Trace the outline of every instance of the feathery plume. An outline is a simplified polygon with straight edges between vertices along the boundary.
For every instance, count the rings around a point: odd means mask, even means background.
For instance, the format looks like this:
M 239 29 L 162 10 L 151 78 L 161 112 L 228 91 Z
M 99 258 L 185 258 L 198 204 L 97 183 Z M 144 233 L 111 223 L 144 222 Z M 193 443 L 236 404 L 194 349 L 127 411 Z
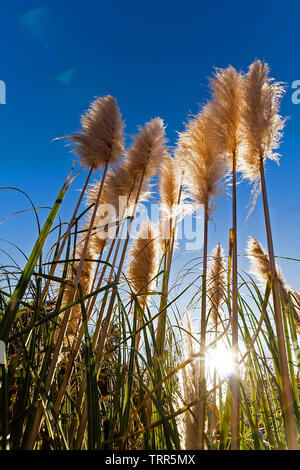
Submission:
M 179 179 L 175 161 L 170 155 L 167 155 L 160 167 L 160 183 L 159 181 L 160 200 L 161 208 L 169 218 L 173 217 L 176 210 L 174 211 L 178 203 L 180 188 L 181 183 Z
M 139 295 L 141 300 L 140 302 L 143 307 L 147 304 L 147 297 L 145 294 L 153 289 L 155 283 L 154 276 L 156 275 L 158 268 L 158 251 L 157 238 L 152 225 L 149 219 L 146 219 L 141 225 L 137 237 L 133 242 L 129 253 L 130 259 L 128 266 L 127 275 L 133 289 L 133 291 Z
M 82 295 L 84 296 L 88 294 L 91 287 L 95 262 L 87 260 L 93 260 L 95 254 L 89 244 L 86 255 L 85 260 L 84 260 L 79 282 L 82 290 Z M 80 302 L 73 306 L 72 309 L 71 314 L 66 333 L 66 337 L 64 342 L 66 346 L 72 345 L 78 329 L 78 327 L 82 317 L 81 305 Z M 62 307 L 66 306 L 80 299 L 79 293 L 75 293 L 75 289 L 73 285 L 67 284 L 65 288 L 62 303 Z M 75 261 L 73 265 L 71 264 L 68 270 L 67 279 L 71 281 L 75 278 L 80 261 Z M 81 259 L 83 246 L 81 243 L 76 250 L 76 259 Z
M 75 149 L 81 159 L 82 165 L 96 170 L 108 163 L 113 164 L 120 158 L 124 148 L 124 143 L 123 130 L 124 126 L 118 106 L 114 97 L 109 95 L 97 99 L 92 102 L 86 113 L 81 116 L 81 122 L 82 128 L 79 132 L 68 136 L 71 141 L 75 144 Z
M 139 129 L 140 133 L 135 136 L 132 144 L 127 153 L 127 170 L 134 178 L 138 178 L 144 172 L 144 180 L 150 180 L 155 173 L 157 168 L 168 155 L 166 148 L 166 139 L 163 121 L 161 118 L 155 118 L 146 123 L 144 127 L 140 126 Z
M 243 157 L 239 162 L 239 168 L 245 178 L 253 182 L 260 179 L 260 157 L 265 161 L 268 158 L 277 162 L 279 155 L 276 150 L 279 146 L 286 119 L 284 119 L 278 114 L 281 100 L 284 93 L 284 88 L 281 83 L 275 82 L 274 79 L 269 77 L 269 66 L 265 63 L 258 60 L 250 65 L 248 73 L 244 76 L 242 91 L 243 97 L 241 111 L 241 127 L 244 149 Z
M 166 248 L 166 243 L 170 238 L 172 234 L 172 230 L 175 230 L 176 221 L 185 214 L 183 201 L 185 197 L 184 193 L 181 188 L 181 180 L 176 164 L 175 159 L 168 155 L 160 166 L 159 181 L 160 203 L 160 220 L 159 225 L 160 241 L 164 252 Z
M 211 315 L 212 323 L 217 331 L 217 327 L 218 321 L 221 306 L 224 301 L 224 291 L 226 284 L 226 271 L 224 259 L 224 251 L 221 245 L 219 243 L 211 253 L 208 274 L 209 289 L 208 287 L 209 300 L 211 307 Z
M 232 164 L 231 157 L 234 152 L 238 152 L 241 143 L 240 126 L 241 93 L 242 79 L 242 75 L 236 71 L 234 67 L 230 66 L 225 69 L 216 69 L 214 77 L 210 79 L 210 87 L 212 91 L 213 100 L 209 103 L 212 109 L 209 115 L 210 126 L 213 137 L 214 144 L 218 152 L 224 155 L 228 155 L 227 163 L 230 171 L 232 170 Z
M 246 252 L 251 264 L 250 272 L 258 278 L 262 286 L 265 287 L 270 271 L 270 265 L 268 253 L 266 251 L 258 241 L 254 237 L 249 237 Z M 278 282 L 281 289 L 282 294 L 286 309 L 289 303 L 289 293 L 291 294 L 291 298 L 293 302 L 293 312 L 297 331 L 300 335 L 300 320 L 299 309 L 300 303 L 298 304 L 300 297 L 298 293 L 294 289 L 287 285 L 285 281 L 280 267 L 276 264 L 276 269 Z
M 199 204 L 207 204 L 220 193 L 220 180 L 224 173 L 224 163 L 219 153 L 215 153 L 215 147 L 210 130 L 210 114 L 212 110 L 211 106 L 207 105 L 203 110 L 203 112 L 198 114 L 189 121 L 186 126 L 186 130 L 179 135 L 179 139 L 176 151 L 176 159 L 180 168 L 184 173 L 184 182 L 189 192 L 195 201 Z M 212 210 L 212 204 L 209 209 Z

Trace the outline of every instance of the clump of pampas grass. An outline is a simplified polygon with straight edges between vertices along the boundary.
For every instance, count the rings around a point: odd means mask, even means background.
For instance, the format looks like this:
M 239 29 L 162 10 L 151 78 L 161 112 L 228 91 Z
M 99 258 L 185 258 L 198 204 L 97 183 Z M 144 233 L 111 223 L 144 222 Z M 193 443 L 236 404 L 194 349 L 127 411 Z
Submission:
M 167 156 L 165 132 L 163 122 L 160 118 L 155 118 L 139 128 L 140 133 L 134 136 L 132 144 L 127 151 L 124 159 L 109 171 L 104 185 L 102 200 L 111 204 L 114 208 L 118 218 L 132 215 L 136 201 L 141 202 L 147 201 L 151 194 L 148 183 L 157 170 L 158 166 L 162 163 Z M 88 191 L 88 203 L 94 205 L 100 183 L 96 181 Z
M 122 271 L 134 218 L 141 197 L 147 195 L 147 184 L 156 172 L 158 167 L 167 155 L 165 131 L 163 122 L 160 118 L 156 118 L 146 123 L 144 127 L 140 127 L 139 132 L 134 138 L 121 165 L 116 167 L 116 176 L 120 171 L 125 177 L 115 181 L 118 187 L 119 196 L 125 196 L 126 202 L 122 206 L 122 212 L 118 214 L 120 219 L 126 216 L 130 218 L 127 230 L 127 233 L 120 256 L 119 264 L 115 280 L 119 281 Z M 109 325 L 113 311 L 114 304 L 117 293 L 117 288 L 114 288 L 111 295 L 104 324 L 99 341 L 99 355 L 102 354 Z
M 258 241 L 254 237 L 249 237 L 247 247 L 247 255 L 250 261 L 250 271 L 260 282 L 263 288 L 265 288 L 270 272 L 270 265 L 268 253 Z M 293 311 L 297 333 L 300 334 L 300 317 L 299 312 L 300 302 L 300 295 L 291 287 L 286 284 L 280 267 L 276 265 L 277 278 L 281 291 L 286 310 L 287 313 L 289 302 L 289 298 L 291 297 L 293 304 Z

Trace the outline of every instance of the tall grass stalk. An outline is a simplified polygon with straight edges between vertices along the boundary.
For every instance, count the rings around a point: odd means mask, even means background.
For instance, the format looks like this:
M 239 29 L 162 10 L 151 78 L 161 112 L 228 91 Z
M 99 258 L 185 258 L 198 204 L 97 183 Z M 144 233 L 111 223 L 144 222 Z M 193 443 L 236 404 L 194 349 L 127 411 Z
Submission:
M 209 218 L 208 209 L 208 204 L 206 201 L 204 208 L 204 233 L 203 256 L 202 286 L 201 315 L 200 340 L 200 390 L 201 398 L 199 410 L 199 439 L 200 437 L 199 445 L 200 449 L 204 449 L 205 435 L 205 425 L 206 403 L 206 390 L 205 369 L 206 341 L 206 326 L 207 318 L 206 314 L 207 296 L 207 275 L 208 235 L 208 222 Z
M 265 177 L 264 164 L 262 156 L 260 159 L 260 168 L 262 192 L 265 218 L 266 231 L 271 272 L 273 284 L 273 294 L 274 306 L 276 329 L 278 341 L 280 371 L 282 382 L 282 386 L 284 413 L 286 421 L 286 430 L 288 447 L 292 450 L 297 450 L 298 448 L 296 423 L 295 422 L 294 403 L 288 366 L 283 325 L 279 286 L 277 276 L 275 260 L 269 210 Z
M 232 204 L 233 240 L 232 273 L 232 354 L 234 367 L 232 380 L 231 383 L 231 396 L 232 400 L 231 415 L 231 421 L 232 443 L 231 447 L 234 451 L 239 449 L 239 378 L 238 355 L 238 275 L 237 246 L 237 211 L 236 188 L 236 150 L 234 150 L 232 156 Z

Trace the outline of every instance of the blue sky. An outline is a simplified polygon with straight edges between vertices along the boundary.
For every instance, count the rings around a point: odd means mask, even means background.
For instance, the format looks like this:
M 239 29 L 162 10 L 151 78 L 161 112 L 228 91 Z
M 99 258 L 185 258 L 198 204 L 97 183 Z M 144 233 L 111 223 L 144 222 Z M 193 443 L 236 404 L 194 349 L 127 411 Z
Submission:
M 73 156 L 61 141 L 52 141 L 56 137 L 78 130 L 80 116 L 94 96 L 111 94 L 116 97 L 126 123 L 128 137 L 136 132 L 137 126 L 158 115 L 165 120 L 169 142 L 174 146 L 177 131 L 181 130 L 188 114 L 197 112 L 198 106 L 208 98 L 207 78 L 212 74 L 214 66 L 223 67 L 232 64 L 238 69 L 246 69 L 257 57 L 270 63 L 272 77 L 286 83 L 287 91 L 282 104 L 282 114 L 290 116 L 281 148 L 282 158 L 280 168 L 271 162 L 267 167 L 267 179 L 276 254 L 300 259 L 299 237 L 300 105 L 291 104 L 292 81 L 300 79 L 298 10 L 296 1 L 280 2 L 275 0 L 214 2 L 166 0 L 138 1 L 67 0 L 31 1 L 20 0 L 1 4 L 0 27 L 1 54 L 0 79 L 5 81 L 7 89 L 6 104 L 0 106 L 0 144 L 1 164 L 0 187 L 17 187 L 28 193 L 38 207 L 51 206 L 71 166 Z M 246 225 L 250 187 L 243 182 L 239 187 L 239 253 L 243 253 L 247 236 L 251 234 L 265 245 L 265 233 L 261 199 Z M 0 225 L 0 238 L 14 242 L 27 253 L 32 249 L 36 232 L 33 214 L 25 213 L 10 218 Z M 231 216 L 230 197 L 224 197 L 218 201 L 214 220 L 210 228 L 210 249 L 219 241 L 227 248 Z M 0 191 L 0 220 L 12 213 L 28 208 L 28 202 L 19 192 Z M 85 175 L 83 174 L 76 181 L 66 197 L 61 214 L 66 220 L 70 215 Z M 300 290 L 299 262 L 281 262 L 287 281 Z M 0 247 L 19 257 L 13 249 L 1 240 Z M 241 268 L 248 266 L 241 257 Z M 41 209 L 41 214 L 47 214 L 47 209 Z

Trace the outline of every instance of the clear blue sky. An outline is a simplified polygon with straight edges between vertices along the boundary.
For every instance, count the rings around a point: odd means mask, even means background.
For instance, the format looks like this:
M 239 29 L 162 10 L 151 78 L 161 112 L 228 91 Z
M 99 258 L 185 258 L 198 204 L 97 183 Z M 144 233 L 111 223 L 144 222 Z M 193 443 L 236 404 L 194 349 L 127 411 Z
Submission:
M 111 94 L 116 97 L 127 126 L 125 131 L 131 136 L 136 130 L 136 126 L 158 115 L 165 119 L 170 145 L 175 143 L 177 131 L 182 129 L 188 113 L 197 112 L 199 104 L 208 98 L 207 79 L 212 73 L 214 66 L 223 67 L 232 64 L 238 69 L 245 69 L 256 58 L 264 59 L 270 64 L 272 75 L 287 84 L 287 92 L 282 105 L 282 115 L 290 115 L 281 149 L 283 155 L 280 168 L 272 163 L 267 166 L 267 174 L 276 254 L 300 259 L 299 237 L 300 107 L 291 103 L 291 83 L 300 78 L 298 2 L 269 0 L 204 2 L 192 0 L 112 1 L 93 0 L 35 1 L 18 0 L 17 2 L 2 2 L 0 16 L 0 40 L 1 48 L 0 79 L 5 81 L 7 89 L 7 105 L 0 105 L 0 135 L 1 169 L 0 186 L 14 186 L 26 191 L 38 206 L 51 206 L 70 168 L 73 157 L 60 140 L 53 142 L 53 138 L 78 130 L 80 116 L 94 96 Z M 239 253 L 243 252 L 247 235 L 252 234 L 265 244 L 265 236 L 261 203 L 260 198 L 250 220 L 245 225 L 250 189 L 244 182 L 239 187 Z M 33 214 L 15 215 L 0 226 L 0 238 L 10 239 L 28 253 L 33 246 Z M 230 225 L 230 197 L 221 199 L 210 230 L 210 249 L 220 240 L 227 249 L 228 232 Z M 30 207 L 22 195 L 3 190 L 0 194 L 0 219 L 11 213 Z M 284 274 L 289 282 L 300 290 L 300 263 L 283 261 Z M 68 218 L 83 180 L 80 176 L 69 193 L 62 209 L 62 216 Z M 5 242 L 0 242 L 0 247 L 16 254 Z

